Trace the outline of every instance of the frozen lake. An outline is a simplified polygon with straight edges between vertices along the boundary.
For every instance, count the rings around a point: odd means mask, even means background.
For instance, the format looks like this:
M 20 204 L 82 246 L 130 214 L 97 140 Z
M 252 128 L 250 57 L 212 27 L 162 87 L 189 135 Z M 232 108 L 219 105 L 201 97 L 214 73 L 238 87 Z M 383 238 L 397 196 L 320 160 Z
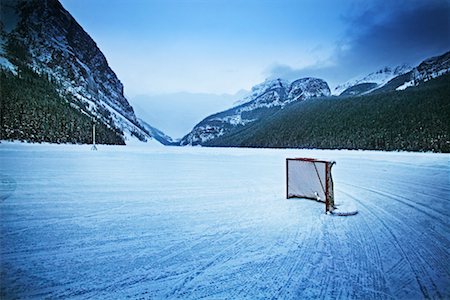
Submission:
M 99 152 L 91 151 L 89 146 L 30 145 L 2 143 L 0 147 L 0 223 L 1 298 L 64 298 L 71 297 L 94 298 L 212 298 L 216 299 L 259 298 L 292 299 L 307 298 L 450 298 L 450 211 L 449 154 L 392 153 L 347 151 L 277 150 L 99 146 Z M 310 157 L 334 160 L 338 163 L 333 169 L 336 201 L 356 207 L 360 213 L 350 218 L 324 215 L 324 205 L 310 200 L 285 199 L 285 157 Z

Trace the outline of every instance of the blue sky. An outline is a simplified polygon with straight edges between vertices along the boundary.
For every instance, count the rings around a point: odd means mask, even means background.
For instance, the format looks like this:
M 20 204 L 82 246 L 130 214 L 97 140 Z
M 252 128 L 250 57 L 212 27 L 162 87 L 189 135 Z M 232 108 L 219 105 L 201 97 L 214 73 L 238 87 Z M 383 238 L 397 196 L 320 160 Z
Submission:
M 447 51 L 450 47 L 449 4 L 448 0 L 350 1 L 325 0 L 321 1 L 263 0 L 147 0 L 61 0 L 62 4 L 94 39 L 125 86 L 127 96 L 180 92 L 221 93 L 234 93 L 242 89 L 247 89 L 269 77 L 283 77 L 290 79 L 308 76 L 322 77 L 333 86 L 352 77 L 373 71 L 378 67 L 403 63 L 416 64 L 425 57 Z

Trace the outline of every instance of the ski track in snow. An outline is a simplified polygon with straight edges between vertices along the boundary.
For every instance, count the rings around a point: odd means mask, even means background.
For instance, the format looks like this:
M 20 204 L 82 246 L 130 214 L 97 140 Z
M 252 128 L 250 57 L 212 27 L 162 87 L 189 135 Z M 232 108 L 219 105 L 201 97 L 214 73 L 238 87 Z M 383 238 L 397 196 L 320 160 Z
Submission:
M 205 299 L 291 299 L 324 298 L 393 299 L 450 298 L 450 212 L 449 155 L 425 153 L 394 153 L 350 151 L 288 150 L 155 147 L 132 146 L 120 147 L 99 145 L 99 151 L 89 151 L 90 146 L 52 145 L 34 145 L 3 142 L 0 146 L 0 228 L 1 298 L 80 298 Z M 347 217 L 324 215 L 324 204 L 302 199 L 285 199 L 285 161 L 286 157 L 307 157 L 335 160 L 338 164 L 333 168 L 336 202 L 355 206 L 360 213 Z

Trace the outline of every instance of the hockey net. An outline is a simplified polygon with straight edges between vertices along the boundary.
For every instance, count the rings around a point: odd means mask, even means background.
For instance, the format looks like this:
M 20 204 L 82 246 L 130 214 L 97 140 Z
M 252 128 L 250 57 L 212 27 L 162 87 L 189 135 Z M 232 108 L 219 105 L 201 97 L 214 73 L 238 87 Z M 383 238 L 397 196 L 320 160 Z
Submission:
M 324 202 L 326 207 L 325 212 L 332 212 L 335 206 L 334 202 L 333 181 L 331 174 L 331 169 L 335 162 L 331 161 L 327 161 L 308 158 L 286 158 L 287 198 L 304 198 Z

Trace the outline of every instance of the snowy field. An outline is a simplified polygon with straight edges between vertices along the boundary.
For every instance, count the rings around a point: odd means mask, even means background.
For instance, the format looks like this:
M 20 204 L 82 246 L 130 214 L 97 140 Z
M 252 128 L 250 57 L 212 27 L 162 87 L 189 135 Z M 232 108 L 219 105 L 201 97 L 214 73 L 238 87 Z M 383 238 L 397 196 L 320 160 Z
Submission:
M 99 146 L 99 152 L 91 151 L 89 146 L 30 145 L 2 143 L 0 147 L 1 298 L 142 298 L 285 299 L 330 298 L 391 299 L 450 298 L 450 212 L 449 155 L 343 151 L 273 150 Z M 334 160 L 338 163 L 333 169 L 336 201 L 358 208 L 357 216 L 343 217 L 325 215 L 323 204 L 311 200 L 285 199 L 285 158 L 302 156 Z

